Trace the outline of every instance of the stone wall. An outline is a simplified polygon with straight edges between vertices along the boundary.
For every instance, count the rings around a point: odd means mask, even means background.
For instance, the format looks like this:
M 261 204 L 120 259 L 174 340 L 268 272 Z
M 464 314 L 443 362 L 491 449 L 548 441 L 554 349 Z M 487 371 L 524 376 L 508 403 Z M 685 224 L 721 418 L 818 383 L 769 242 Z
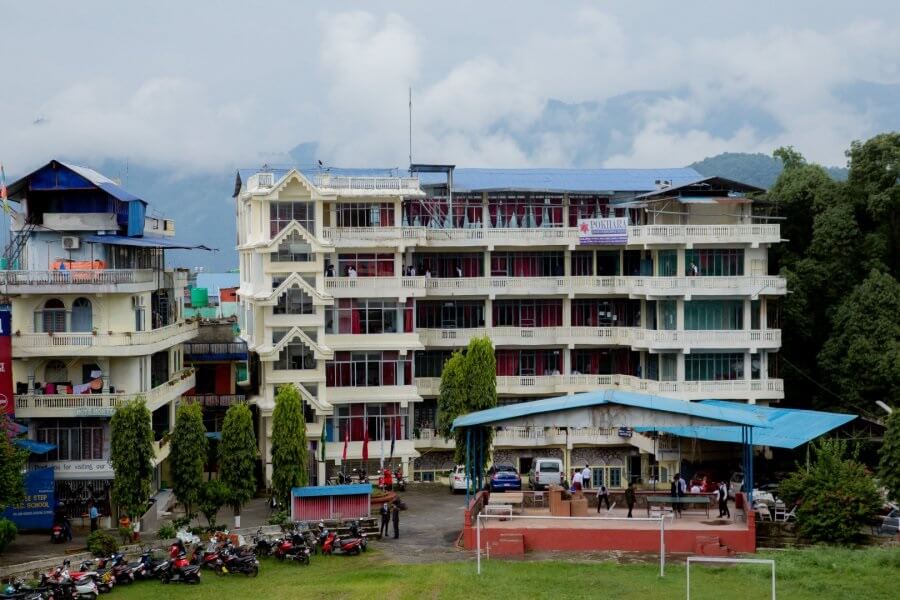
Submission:
M 413 460 L 411 468 L 415 471 L 451 471 L 454 467 L 454 451 L 433 451 L 424 453 L 419 457 Z
M 493 449 L 493 462 L 496 464 L 511 464 L 517 468 L 519 465 L 519 458 L 554 458 L 563 459 L 563 450 L 559 448 L 538 448 L 534 449 Z
M 581 467 L 586 464 L 593 467 L 608 466 L 615 466 L 627 468 L 627 457 L 635 453 L 632 447 L 576 447 L 571 452 L 571 463 L 572 467 Z

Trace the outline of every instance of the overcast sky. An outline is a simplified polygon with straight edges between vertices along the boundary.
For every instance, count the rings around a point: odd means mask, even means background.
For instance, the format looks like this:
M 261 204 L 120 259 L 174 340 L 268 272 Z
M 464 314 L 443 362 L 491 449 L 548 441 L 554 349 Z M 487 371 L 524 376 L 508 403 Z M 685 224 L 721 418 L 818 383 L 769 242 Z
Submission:
M 318 158 L 344 166 L 405 166 L 408 152 L 407 89 L 413 86 L 413 159 L 422 162 L 449 162 L 464 166 L 678 166 L 724 151 L 770 151 L 779 145 L 791 143 L 811 159 L 842 166 L 848 142 L 874 134 L 899 112 L 893 102 L 900 79 L 900 1 L 788 1 L 472 2 L 224 2 L 129 2 L 80 1 L 2 2 L 0 48 L 5 76 L 0 101 L 0 159 L 15 173 L 55 156 L 78 156 L 87 160 L 120 159 L 192 172 L 280 161 L 286 151 L 301 142 L 318 141 Z M 621 113 L 594 110 L 614 100 L 628 104 L 628 122 L 617 122 Z M 565 119 L 547 108 L 552 99 L 575 107 Z M 857 94 L 861 82 L 871 94 Z

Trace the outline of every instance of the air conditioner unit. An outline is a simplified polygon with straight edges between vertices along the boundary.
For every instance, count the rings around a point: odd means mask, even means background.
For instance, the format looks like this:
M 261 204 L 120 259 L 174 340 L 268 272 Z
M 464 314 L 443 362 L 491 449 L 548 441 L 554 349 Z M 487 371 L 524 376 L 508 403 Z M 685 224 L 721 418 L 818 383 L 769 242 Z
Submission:
M 74 250 L 80 248 L 80 241 L 79 237 L 75 236 L 62 236 L 62 245 L 63 249 L 68 250 Z

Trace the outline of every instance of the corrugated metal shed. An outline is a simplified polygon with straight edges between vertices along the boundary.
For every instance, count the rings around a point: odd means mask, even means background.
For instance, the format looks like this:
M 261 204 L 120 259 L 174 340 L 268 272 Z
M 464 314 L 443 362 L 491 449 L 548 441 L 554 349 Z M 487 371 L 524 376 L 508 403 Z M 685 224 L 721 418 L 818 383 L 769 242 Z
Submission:
M 82 237 L 83 243 L 99 243 L 111 245 L 136 247 L 151 248 L 174 249 L 192 249 L 213 250 L 203 245 L 180 242 L 168 238 L 146 237 L 134 237 L 111 235 L 93 235 Z
M 675 186 L 702 179 L 702 175 L 693 169 L 686 168 L 634 169 L 510 169 L 458 168 L 453 173 L 454 191 L 484 191 L 497 190 L 571 192 L 647 192 L 656 189 L 656 180 L 670 181 Z M 447 179 L 440 173 L 421 173 L 420 180 L 421 185 L 432 185 L 444 183 Z
M 292 488 L 292 498 L 291 517 L 292 521 L 307 521 L 327 519 L 356 519 L 368 517 L 371 511 L 371 500 L 372 484 L 353 484 L 351 485 L 316 486 L 297 488 Z

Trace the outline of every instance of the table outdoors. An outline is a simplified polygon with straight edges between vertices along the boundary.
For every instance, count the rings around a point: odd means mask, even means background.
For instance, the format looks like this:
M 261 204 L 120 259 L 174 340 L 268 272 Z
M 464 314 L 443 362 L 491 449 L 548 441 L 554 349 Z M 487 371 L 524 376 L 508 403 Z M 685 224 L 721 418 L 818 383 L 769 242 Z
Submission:
M 700 505 L 705 509 L 707 518 L 709 518 L 709 512 L 710 498 L 706 496 L 647 496 L 647 513 L 649 518 L 652 505 L 685 505 Z

